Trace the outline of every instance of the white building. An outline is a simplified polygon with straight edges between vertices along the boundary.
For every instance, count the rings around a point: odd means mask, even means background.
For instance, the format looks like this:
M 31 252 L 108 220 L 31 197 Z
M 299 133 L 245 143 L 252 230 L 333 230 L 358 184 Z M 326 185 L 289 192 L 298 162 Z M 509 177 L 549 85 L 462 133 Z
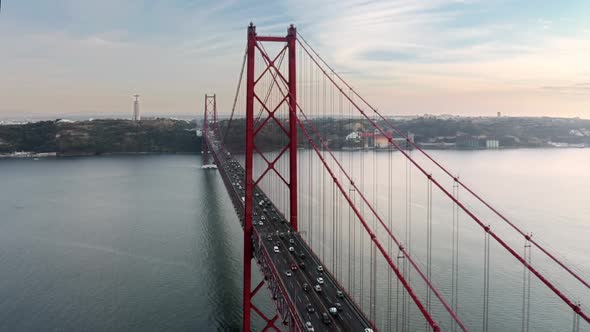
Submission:
M 139 121 L 141 120 L 139 106 L 139 96 L 141 96 L 137 94 L 133 96 L 135 97 L 135 99 L 134 103 L 133 116 L 133 121 Z
M 487 139 L 486 142 L 486 148 L 489 149 L 498 149 L 499 147 L 499 140 L 493 139 Z

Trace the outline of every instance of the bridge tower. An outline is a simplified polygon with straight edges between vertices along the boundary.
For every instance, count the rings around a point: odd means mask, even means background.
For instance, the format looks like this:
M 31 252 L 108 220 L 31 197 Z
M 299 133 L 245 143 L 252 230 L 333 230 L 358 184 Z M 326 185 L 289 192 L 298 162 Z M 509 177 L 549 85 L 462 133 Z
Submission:
M 288 168 L 289 172 L 288 182 L 283 180 L 289 192 L 289 220 L 293 229 L 297 231 L 297 121 L 296 66 L 296 29 L 292 24 L 288 29 L 286 36 L 258 36 L 254 25 L 251 22 L 248 28 L 246 87 L 246 137 L 245 160 L 245 182 L 246 186 L 245 197 L 244 232 L 243 311 L 243 331 L 251 331 L 252 292 L 251 285 L 252 233 L 253 192 L 257 183 L 274 169 L 275 163 L 287 150 L 289 154 Z M 272 161 L 265 160 L 267 165 L 258 179 L 253 178 L 253 155 L 260 152 L 256 146 L 255 138 L 265 124 L 273 121 L 280 125 L 275 114 L 285 104 L 288 108 L 288 128 L 283 128 L 282 132 L 288 140 L 288 146 L 284 148 L 277 158 Z M 285 98 L 277 104 L 271 105 L 264 97 L 257 94 L 256 86 L 264 75 L 274 75 L 286 84 Z M 275 64 L 262 45 L 263 42 L 281 43 L 285 45 L 276 57 L 287 51 L 288 65 L 288 73 L 281 73 Z M 255 117 L 254 112 L 255 106 L 265 110 L 265 116 L 259 120 L 262 124 L 255 128 Z M 256 77 L 256 54 L 264 61 L 260 61 L 260 76 Z
M 203 166 L 207 166 L 210 165 L 209 158 L 208 142 L 206 142 L 208 135 L 204 134 L 209 130 L 217 130 L 217 117 L 216 98 L 216 94 L 211 95 L 205 94 L 205 98 L 203 126 L 203 139 L 202 143 L 203 159 Z M 210 127 L 212 123 L 213 127 Z

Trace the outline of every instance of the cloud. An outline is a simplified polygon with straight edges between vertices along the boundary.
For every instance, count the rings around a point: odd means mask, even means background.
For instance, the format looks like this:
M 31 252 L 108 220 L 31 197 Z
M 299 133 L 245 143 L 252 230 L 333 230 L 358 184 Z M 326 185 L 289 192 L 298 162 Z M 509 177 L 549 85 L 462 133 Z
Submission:
M 548 112 L 547 105 L 557 105 L 567 92 L 586 91 L 575 84 L 587 82 L 590 66 L 586 56 L 590 53 L 590 23 L 541 11 L 531 5 L 529 11 L 520 13 L 509 3 L 502 5 L 496 2 L 444 0 L 339 0 L 225 1 L 163 0 L 94 1 L 56 0 L 50 5 L 40 0 L 12 3 L 5 7 L 0 25 L 0 71 L 2 75 L 0 82 L 0 113 L 10 109 L 24 109 L 55 112 L 68 108 L 86 108 L 86 104 L 94 103 L 93 109 L 128 111 L 127 96 L 139 90 L 144 97 L 144 109 L 150 112 L 150 104 L 165 113 L 191 113 L 200 102 L 196 99 L 206 91 L 216 91 L 221 98 L 220 105 L 230 104 L 244 49 L 247 23 L 253 20 L 260 34 L 284 34 L 290 23 L 295 23 L 299 30 L 334 68 L 372 97 L 374 103 L 391 112 L 437 112 L 424 103 L 425 98 L 444 99 L 461 114 L 479 108 L 477 100 L 467 96 L 479 95 L 482 103 L 501 105 L 525 113 Z M 568 111 L 579 113 L 589 101 L 585 92 L 575 92 L 575 104 L 568 100 Z M 526 110 L 521 108 L 516 96 L 531 96 Z M 401 110 L 390 96 L 395 94 L 406 99 Z
M 416 98 L 446 94 L 457 99 L 450 102 L 458 113 L 469 113 L 477 102 L 466 96 L 477 94 L 484 100 L 504 98 L 502 104 L 524 114 L 542 114 L 548 111 L 547 105 L 554 105 L 563 99 L 563 89 L 539 89 L 539 86 L 567 86 L 565 82 L 578 82 L 579 73 L 590 70 L 590 64 L 586 59 L 590 51 L 590 34 L 579 28 L 566 34 L 557 32 L 554 28 L 557 23 L 550 19 L 514 18 L 501 12 L 489 2 L 461 2 L 448 0 L 426 1 L 349 1 L 315 6 L 312 12 L 305 10 L 311 5 L 311 1 L 300 0 L 292 3 L 298 17 L 310 25 L 303 25 L 302 33 L 338 71 L 352 72 L 346 77 L 363 91 L 369 91 L 383 108 L 398 112 L 391 100 L 392 93 L 396 92 L 405 96 L 416 95 L 415 105 L 424 104 Z M 516 99 L 519 94 L 533 100 L 537 98 L 539 103 L 530 102 L 524 107 Z M 577 100 L 577 105 L 566 109 L 577 109 L 577 114 L 584 112 L 583 100 Z M 436 108 L 425 111 L 436 114 Z M 556 108 L 554 112 L 563 112 L 562 108 Z M 470 100 L 464 106 L 461 100 Z M 547 103 L 547 98 L 553 98 L 551 103 Z
M 581 82 L 577 83 L 574 83 L 566 85 L 558 86 L 542 86 L 541 89 L 551 91 L 568 94 L 590 94 L 590 82 Z
M 553 24 L 553 21 L 545 19 L 539 18 L 537 21 L 543 30 L 545 30 L 550 29 Z

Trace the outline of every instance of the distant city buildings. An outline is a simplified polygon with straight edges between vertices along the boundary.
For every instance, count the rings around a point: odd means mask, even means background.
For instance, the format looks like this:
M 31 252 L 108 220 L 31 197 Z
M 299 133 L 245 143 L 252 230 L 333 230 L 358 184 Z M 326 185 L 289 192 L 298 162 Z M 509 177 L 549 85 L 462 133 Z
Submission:
M 387 132 L 384 134 L 377 130 L 373 132 L 367 132 L 359 130 L 350 133 L 346 136 L 343 148 L 348 149 L 395 149 L 390 143 L 390 138 L 401 147 L 405 149 L 410 149 L 411 147 L 407 142 L 406 138 L 400 137 L 395 137 L 391 131 Z M 408 133 L 407 135 L 410 141 L 414 142 L 414 134 Z
M 388 148 L 390 144 L 389 141 L 390 136 L 391 138 L 391 133 L 388 133 L 388 136 L 377 133 L 374 137 L 374 144 L 375 148 L 381 149 L 382 148 Z

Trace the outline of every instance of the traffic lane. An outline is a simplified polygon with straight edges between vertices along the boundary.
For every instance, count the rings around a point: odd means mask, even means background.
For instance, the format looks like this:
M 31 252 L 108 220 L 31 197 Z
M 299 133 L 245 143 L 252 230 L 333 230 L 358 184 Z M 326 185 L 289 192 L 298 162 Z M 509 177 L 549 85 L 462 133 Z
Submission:
M 290 228 L 284 221 L 284 217 L 278 213 L 278 211 L 266 195 L 256 188 L 254 192 L 259 194 L 255 195 L 258 199 L 254 198 L 257 203 L 255 210 L 261 216 L 269 217 L 268 222 L 264 222 L 262 226 L 256 225 L 257 229 L 284 231 L 285 228 L 288 232 Z M 295 297 L 296 304 L 302 289 L 301 281 L 308 283 L 311 287 L 317 283 L 317 277 L 322 276 L 325 274 L 313 273 L 310 272 L 305 280 L 299 280 L 301 275 L 305 277 L 306 273 L 304 272 L 298 273 L 292 272 L 294 277 L 287 277 L 285 274 L 278 277 L 282 279 L 289 278 L 286 289 Z M 326 305 L 331 306 L 338 301 L 336 294 L 337 288 L 335 282 L 334 284 L 329 276 L 325 281 L 323 289 L 323 294 L 316 294 L 319 300 L 317 304 L 324 308 L 325 312 L 328 313 Z M 298 237 L 285 236 L 284 239 L 279 238 L 286 250 L 291 244 L 287 242 L 287 238 L 295 238 L 295 241 L 300 245 L 297 247 L 303 248 L 314 263 L 314 267 L 320 266 L 320 264 Z M 293 255 L 288 252 L 288 249 L 283 255 L 283 260 L 279 260 L 277 266 L 281 266 L 282 273 L 283 273 L 290 269 L 289 261 L 284 259 L 286 257 L 291 258 L 291 264 L 297 264 L 297 261 L 293 259 Z M 312 318 L 307 311 L 306 305 L 299 300 L 298 311 L 302 314 Z M 268 201 L 270 202 L 263 204 L 270 208 L 265 213 L 259 203 Z M 339 314 L 336 317 L 332 316 L 332 320 L 338 321 L 342 319 Z M 316 310 L 315 314 L 320 322 L 321 320 L 318 310 Z M 273 216 L 277 218 L 276 225 L 271 221 Z M 345 314 L 351 318 L 348 312 L 343 310 L 339 313 Z M 342 305 L 345 306 L 350 303 L 347 301 L 343 301 Z M 241 180 L 235 181 L 236 185 L 241 185 Z M 236 178 L 240 174 L 238 173 L 234 173 Z M 296 285 L 292 280 L 297 280 Z M 239 187 L 237 189 L 243 192 Z M 271 250 L 267 246 L 267 250 Z
M 277 260 L 274 255 L 269 249 L 267 243 L 262 242 L 262 246 L 265 248 L 268 255 L 262 254 L 267 257 L 271 260 L 273 265 L 271 269 L 275 271 L 277 277 L 277 281 L 280 285 L 280 288 L 286 291 L 287 300 L 289 304 L 289 307 L 294 307 L 297 312 L 300 311 L 295 304 L 295 303 L 291 298 L 289 283 L 285 281 L 281 274 L 281 266 L 280 261 Z M 299 319 L 299 323 L 303 327 L 303 322 Z M 296 316 L 302 317 L 300 313 L 296 313 Z M 278 298 L 274 297 L 272 298 L 276 300 Z
M 305 283 L 309 283 L 310 288 L 317 284 L 317 277 L 323 277 L 323 274 L 313 272 L 315 271 L 320 264 L 320 262 L 316 261 L 314 256 L 310 254 L 305 245 L 293 232 L 283 238 L 279 238 L 285 249 L 293 245 L 289 242 L 289 239 L 293 238 L 295 243 L 292 247 L 298 247 L 295 253 L 288 252 L 290 255 L 292 264 L 299 266 L 299 263 L 303 261 L 300 258 L 294 259 L 294 254 L 300 252 L 299 248 L 303 247 L 307 254 L 313 262 L 311 269 L 304 269 L 299 273 L 292 274 L 297 277 L 301 275 L 304 279 Z M 318 296 L 319 301 L 315 305 L 316 312 L 322 311 L 322 313 L 330 314 L 328 308 L 334 306 L 336 295 L 337 288 L 335 284 L 328 279 L 322 286 L 323 290 Z M 335 321 L 334 325 L 338 325 L 338 321 L 341 321 L 342 325 L 349 325 L 338 315 L 330 317 Z M 289 229 L 291 228 L 280 222 L 279 229 L 284 227 Z M 346 302 L 341 304 L 346 307 Z M 311 291 L 315 293 L 315 289 Z M 264 197 L 260 200 L 263 201 Z
M 302 288 L 298 275 L 293 274 L 296 278 L 288 277 L 284 274 L 286 271 L 290 271 L 290 265 L 286 257 L 290 256 L 286 248 L 285 248 L 281 256 L 281 259 L 275 259 L 271 258 L 276 267 L 279 274 L 279 278 L 291 298 L 295 298 L 296 307 L 299 312 L 299 316 L 303 318 L 308 317 L 314 326 L 318 326 L 321 320 L 319 316 L 314 319 L 311 315 L 306 315 L 306 308 L 307 304 L 302 302 L 302 300 L 297 301 L 297 298 L 301 296 L 299 295 Z M 263 223 L 263 225 L 255 224 L 257 231 L 274 230 L 276 227 L 270 223 Z M 237 186 L 241 181 L 236 181 L 231 184 L 235 192 L 238 191 L 244 192 Z M 270 246 L 274 247 L 274 241 L 266 244 L 267 251 L 272 253 Z M 265 215 L 260 207 L 258 205 L 255 209 L 260 216 Z M 277 239 L 281 239 L 278 236 Z M 288 278 L 286 282 L 284 280 Z M 256 220 L 259 222 L 260 219 Z
M 326 291 L 324 295 L 326 301 L 334 303 L 338 302 L 342 304 L 343 310 L 339 313 L 349 313 L 346 316 L 350 317 L 351 315 L 355 318 L 350 319 L 346 321 L 350 326 L 352 328 L 357 328 L 363 331 L 365 327 L 370 327 L 370 325 L 366 320 L 363 315 L 359 313 L 353 303 L 345 296 L 345 298 L 337 298 L 337 290 L 339 290 L 336 284 L 333 280 L 330 273 L 323 267 L 324 271 L 323 275 L 324 283 L 330 284 L 330 287 L 325 287 Z M 320 263 L 315 260 L 315 256 L 306 245 L 301 246 L 303 247 L 307 255 L 313 258 L 313 259 L 318 265 Z M 313 268 L 316 271 L 316 275 L 320 275 L 317 272 L 317 266 Z
M 286 268 L 287 265 L 285 257 L 279 253 L 273 253 L 273 256 L 271 256 L 271 259 L 275 265 L 280 275 L 278 276 L 279 280 L 283 285 L 287 285 L 286 288 L 288 292 L 291 299 L 295 298 L 298 292 L 297 288 L 293 286 L 289 286 L 287 282 L 285 282 L 285 278 L 291 278 L 285 276 L 282 271 Z M 305 305 L 298 305 L 297 308 L 299 312 L 299 317 L 303 318 L 306 311 Z M 311 321 L 313 326 L 319 326 L 321 319 Z M 267 242 L 266 246 L 269 250 L 269 243 Z M 305 321 L 302 323 L 305 324 Z
M 338 324 L 325 325 L 322 320 L 321 313 L 319 308 L 325 307 L 319 294 L 318 294 L 313 290 L 309 291 L 314 294 L 308 297 L 308 298 L 318 314 L 314 316 L 308 316 L 314 320 L 310 321 L 315 328 L 322 328 L 322 330 L 339 331 L 345 331 L 339 327 Z M 293 264 L 283 255 L 278 259 L 272 261 L 279 266 L 284 269 L 290 268 L 290 264 Z M 299 284 L 301 288 L 296 288 L 292 289 L 293 294 L 306 293 L 302 291 L 302 286 L 301 281 Z M 306 304 L 300 307 L 300 313 L 301 317 L 307 317 L 303 315 L 307 312 Z M 296 274 L 292 274 L 297 278 L 301 278 L 301 274 Z M 282 278 L 294 278 L 292 277 L 285 277 L 284 274 L 279 277 Z M 309 280 L 305 280 L 305 282 L 309 283 Z M 291 298 L 295 297 L 290 294 Z M 286 244 L 282 242 L 283 246 Z
M 350 327 L 350 323 L 344 320 L 340 315 L 341 313 L 351 311 L 344 307 L 342 311 L 335 315 L 330 314 L 329 309 L 330 307 L 334 307 L 337 301 L 333 301 L 333 297 L 329 294 L 332 289 L 335 297 L 336 293 L 336 286 L 329 281 L 331 280 L 325 280 L 321 286 L 323 291 L 318 294 L 322 301 L 323 305 L 321 308 L 323 313 L 330 315 L 331 319 L 337 324 L 339 323 L 348 329 Z M 311 283 L 311 287 L 320 283 L 316 282 L 318 277 L 324 277 L 324 275 L 313 270 L 314 266 L 308 270 L 307 268 L 303 273 L 307 275 L 307 280 Z M 320 310 L 320 308 L 316 308 L 316 310 Z
M 297 284 L 290 283 L 286 283 L 289 285 L 288 289 L 291 297 L 295 298 L 299 295 L 305 292 L 301 292 L 302 286 L 300 278 L 296 273 L 293 277 L 286 277 L 283 273 L 278 277 L 284 280 L 286 278 L 295 278 L 300 280 Z M 271 258 L 278 268 L 276 269 L 281 271 L 285 270 L 289 268 L 290 270 L 290 265 L 287 260 L 284 254 L 284 248 L 282 253 L 276 254 L 277 253 L 272 254 L 276 257 Z M 303 317 L 303 315 L 306 311 L 306 304 L 304 304 L 299 306 L 298 305 L 301 317 Z M 267 240 L 267 249 L 275 241 L 269 242 Z
M 302 274 L 293 272 L 293 277 L 288 277 L 284 273 L 290 269 L 290 265 L 289 261 L 285 260 L 285 257 L 293 257 L 287 249 L 290 244 L 285 241 L 282 242 L 282 246 L 281 260 L 274 262 L 278 268 L 279 274 L 279 278 L 284 281 L 287 277 L 288 282 L 283 284 L 288 292 L 291 298 L 299 296 L 303 287 L 302 286 L 302 282 L 308 283 L 310 285 L 314 285 L 315 280 L 300 280 Z M 311 300 L 307 303 L 297 303 L 296 307 L 299 313 L 299 317 L 307 317 L 314 327 L 323 326 L 323 321 L 320 312 L 328 314 L 326 307 L 332 306 L 332 302 L 327 299 L 326 303 L 322 302 L 322 293 L 317 294 L 318 300 Z M 307 304 L 311 304 L 315 308 L 315 315 L 310 315 L 307 311 Z M 256 225 L 256 229 L 270 228 L 271 231 L 275 229 L 273 226 L 267 227 Z M 334 325 L 338 325 L 337 321 L 342 319 L 340 316 L 330 318 L 335 321 Z M 323 288 L 325 292 L 332 288 L 325 284 Z M 345 310 L 347 318 L 353 319 L 348 312 L 348 310 Z M 350 322 L 342 321 L 342 326 L 347 326 Z M 309 278 L 316 278 L 320 275 L 313 275 Z M 341 330 L 338 328 L 333 328 L 333 327 L 328 330 Z M 270 253 L 271 249 L 268 244 L 267 249 Z M 270 244 L 274 247 L 275 241 Z M 296 284 L 292 280 L 297 280 Z M 324 308 L 323 310 L 318 308 Z
M 345 299 L 337 297 L 337 292 L 339 289 L 336 284 L 332 279 L 326 269 L 324 267 L 324 273 L 318 273 L 317 268 L 313 274 L 317 279 L 317 276 L 322 276 L 324 279 L 324 283 L 328 286 L 324 287 L 325 291 L 324 295 L 326 302 L 331 303 L 333 307 L 335 302 L 341 303 L 343 309 L 335 317 L 343 320 L 342 314 L 346 317 L 352 318 L 351 314 L 357 318 L 346 321 L 351 326 L 358 325 L 357 328 L 363 328 L 367 326 L 363 323 L 364 319 L 363 317 L 359 317 L 350 302 L 344 301 Z M 307 245 L 303 247 L 307 250 L 307 254 L 313 257 L 312 253 L 307 249 Z M 359 324 L 355 324 L 356 321 Z
M 323 290 L 319 293 L 314 290 L 310 290 L 316 297 L 318 301 L 314 301 L 316 311 L 321 311 L 320 315 L 324 313 L 330 316 L 329 310 L 330 304 L 322 299 L 322 294 Z M 309 278 L 306 269 L 299 269 L 296 271 L 301 271 L 297 274 L 304 279 L 306 283 L 310 284 L 310 288 L 317 283 L 316 280 Z M 331 319 L 332 323 L 326 325 L 329 330 L 336 331 L 342 331 L 346 324 L 342 324 L 342 322 L 335 321 Z M 289 257 L 290 264 L 298 265 L 298 262 L 295 258 L 296 254 L 294 250 L 294 252 L 287 252 L 290 254 Z M 292 238 L 286 236 L 282 239 L 282 243 L 286 246 L 290 246 L 289 239 Z M 302 289 L 299 290 L 302 291 Z

